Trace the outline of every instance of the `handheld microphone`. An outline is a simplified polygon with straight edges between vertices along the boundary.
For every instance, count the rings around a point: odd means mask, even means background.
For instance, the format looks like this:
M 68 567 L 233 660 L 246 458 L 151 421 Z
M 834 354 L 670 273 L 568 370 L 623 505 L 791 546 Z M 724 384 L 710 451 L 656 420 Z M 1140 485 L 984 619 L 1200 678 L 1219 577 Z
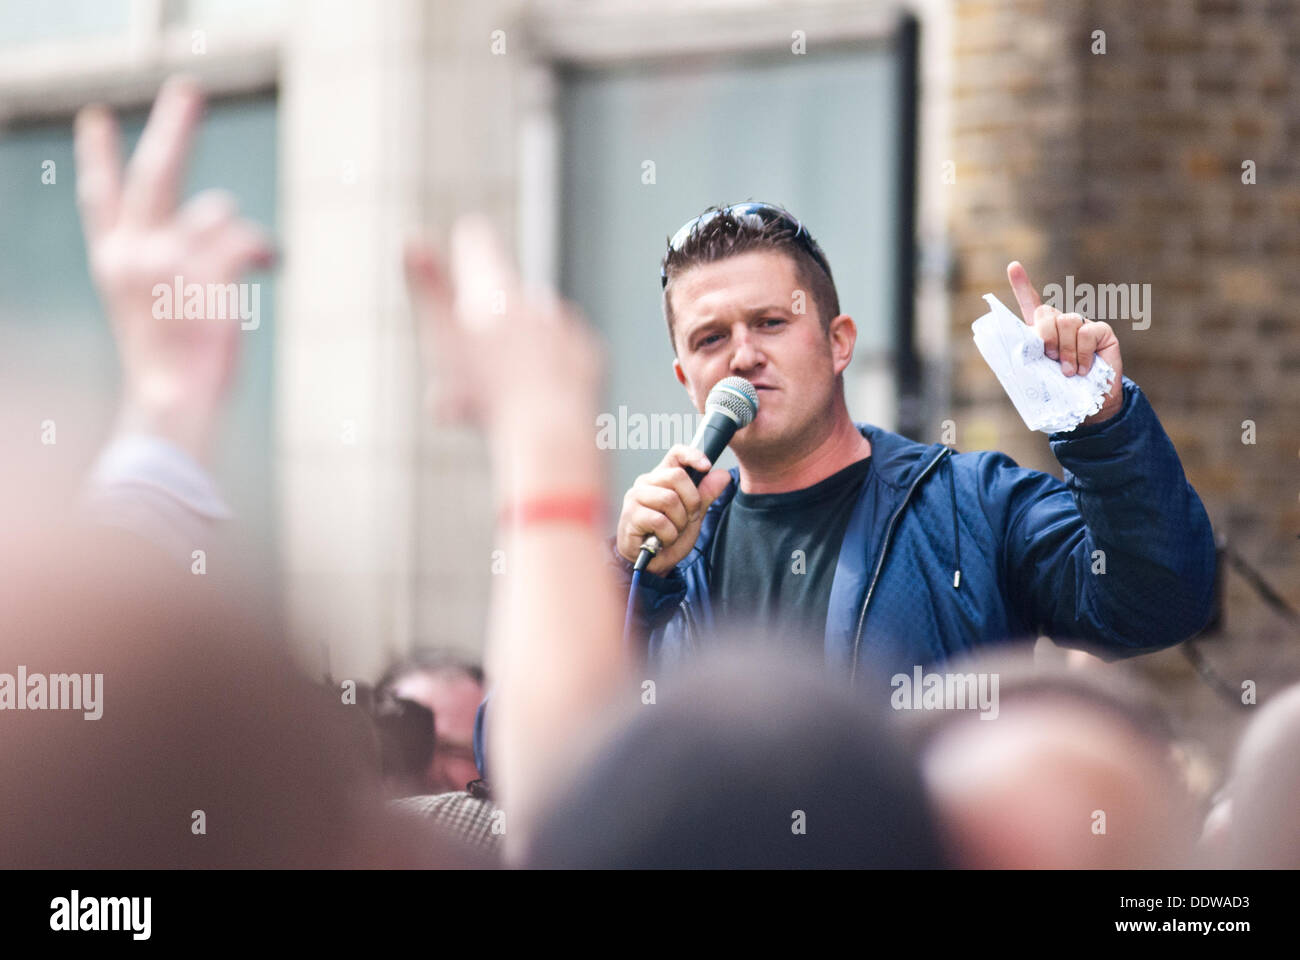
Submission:
M 758 395 L 754 386 L 743 377 L 733 376 L 719 381 L 711 390 L 706 400 L 705 415 L 691 444 L 698 448 L 711 463 L 715 462 L 730 442 L 736 431 L 750 424 L 758 412 Z M 658 537 L 652 534 L 643 542 L 633 572 L 643 571 L 663 545 Z M 698 485 L 705 474 L 691 467 L 685 467 L 686 472 L 692 483 Z

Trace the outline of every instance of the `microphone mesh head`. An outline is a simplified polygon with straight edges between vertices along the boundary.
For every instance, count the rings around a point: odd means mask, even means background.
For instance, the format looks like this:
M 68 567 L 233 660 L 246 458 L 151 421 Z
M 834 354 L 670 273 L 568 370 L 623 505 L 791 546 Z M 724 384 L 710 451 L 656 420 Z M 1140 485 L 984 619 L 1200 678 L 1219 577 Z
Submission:
M 748 381 L 742 377 L 732 376 L 719 381 L 711 390 L 706 401 L 706 411 L 713 408 L 718 408 L 738 422 L 738 428 L 743 428 L 752 422 L 758 411 L 759 400 L 756 388 Z

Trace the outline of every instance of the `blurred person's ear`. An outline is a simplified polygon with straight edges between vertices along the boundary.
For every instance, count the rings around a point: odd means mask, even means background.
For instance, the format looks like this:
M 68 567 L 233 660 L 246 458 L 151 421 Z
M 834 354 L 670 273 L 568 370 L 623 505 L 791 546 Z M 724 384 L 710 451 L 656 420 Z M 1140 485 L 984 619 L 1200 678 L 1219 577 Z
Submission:
M 1231 800 L 1226 797 L 1220 797 L 1215 800 L 1204 819 L 1198 848 L 1212 863 L 1220 865 L 1226 864 L 1232 840 L 1232 817 Z

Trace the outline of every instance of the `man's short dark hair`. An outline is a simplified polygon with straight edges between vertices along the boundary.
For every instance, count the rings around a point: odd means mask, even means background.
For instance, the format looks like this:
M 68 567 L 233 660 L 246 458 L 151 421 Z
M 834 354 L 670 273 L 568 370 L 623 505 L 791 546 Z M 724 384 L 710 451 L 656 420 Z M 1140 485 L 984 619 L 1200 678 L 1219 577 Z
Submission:
M 757 217 L 733 216 L 723 206 L 713 206 L 704 211 L 687 237 L 676 249 L 670 247 L 661 262 L 661 268 L 667 279 L 663 292 L 664 311 L 670 337 L 676 354 L 675 325 L 671 297 L 674 278 L 695 266 L 758 250 L 775 250 L 793 259 L 798 282 L 816 306 L 824 330 L 828 330 L 830 322 L 840 311 L 837 292 L 832 278 L 803 247 L 803 240 L 796 240 L 796 225 L 776 220 L 762 223 Z M 804 227 L 807 242 L 821 252 Z
M 687 667 L 670 668 L 658 679 L 658 705 L 622 716 L 584 767 L 557 791 L 540 818 L 525 858 L 531 866 L 549 869 L 782 869 L 938 868 L 946 865 L 937 826 L 914 755 L 898 746 L 891 718 L 865 704 L 848 686 L 829 683 L 819 658 L 793 656 L 789 646 L 775 647 L 767 637 L 733 639 L 724 635 Z

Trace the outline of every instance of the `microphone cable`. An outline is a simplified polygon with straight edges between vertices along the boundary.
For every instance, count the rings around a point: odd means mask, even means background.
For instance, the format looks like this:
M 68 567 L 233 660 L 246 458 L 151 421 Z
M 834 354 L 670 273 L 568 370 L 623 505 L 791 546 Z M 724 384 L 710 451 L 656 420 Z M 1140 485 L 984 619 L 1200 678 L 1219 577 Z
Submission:
M 638 569 L 633 571 L 628 598 L 623 635 L 623 641 L 626 648 L 632 648 L 632 626 L 635 608 L 635 601 L 642 572 Z

